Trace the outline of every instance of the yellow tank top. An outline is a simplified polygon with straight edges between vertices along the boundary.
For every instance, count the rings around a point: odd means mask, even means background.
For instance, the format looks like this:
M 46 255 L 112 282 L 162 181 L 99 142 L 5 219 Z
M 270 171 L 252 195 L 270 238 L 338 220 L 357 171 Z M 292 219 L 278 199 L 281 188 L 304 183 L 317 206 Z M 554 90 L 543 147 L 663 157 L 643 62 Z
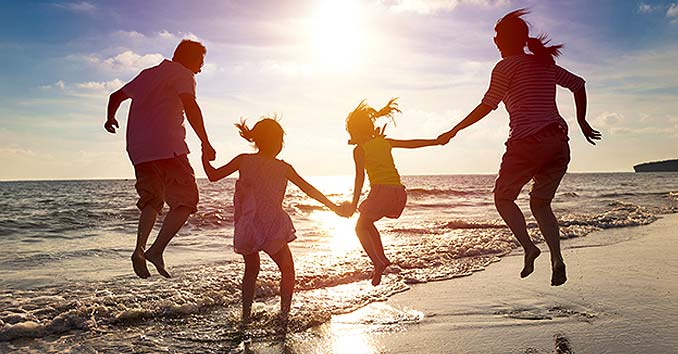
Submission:
M 364 152 L 365 156 L 365 167 L 371 185 L 402 185 L 399 174 L 395 166 L 391 152 L 392 147 L 389 142 L 382 137 L 377 137 L 360 145 Z

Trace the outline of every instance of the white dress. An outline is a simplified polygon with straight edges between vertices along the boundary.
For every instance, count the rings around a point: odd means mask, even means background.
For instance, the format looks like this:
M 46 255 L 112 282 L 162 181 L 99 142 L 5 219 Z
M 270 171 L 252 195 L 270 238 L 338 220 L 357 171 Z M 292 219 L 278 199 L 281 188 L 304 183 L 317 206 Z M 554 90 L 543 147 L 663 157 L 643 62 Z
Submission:
M 247 154 L 242 157 L 239 169 L 239 177 L 236 183 L 234 198 L 234 218 L 235 222 L 234 239 L 234 248 L 235 252 L 245 255 L 254 253 L 262 250 L 271 255 L 275 254 L 287 243 L 296 239 L 295 230 L 290 217 L 282 208 L 282 202 L 285 195 L 287 183 L 287 173 L 291 166 L 281 160 L 265 158 L 255 154 Z

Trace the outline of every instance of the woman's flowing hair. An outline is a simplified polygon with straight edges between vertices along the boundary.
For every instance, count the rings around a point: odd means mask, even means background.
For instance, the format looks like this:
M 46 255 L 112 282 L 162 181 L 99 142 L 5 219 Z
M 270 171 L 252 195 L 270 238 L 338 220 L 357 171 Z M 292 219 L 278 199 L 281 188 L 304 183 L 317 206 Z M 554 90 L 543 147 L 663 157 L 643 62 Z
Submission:
M 378 111 L 368 105 L 365 100 L 362 100 L 358 106 L 346 117 L 346 129 L 350 134 L 352 139 L 349 143 L 353 141 L 355 137 L 367 135 L 371 136 L 375 136 L 375 129 L 374 124 L 377 119 L 381 117 L 388 117 L 395 125 L 395 121 L 393 115 L 401 112 L 398 107 L 397 98 L 392 98 L 385 106 Z
M 495 28 L 498 37 L 508 38 L 509 43 L 525 46 L 526 44 L 528 48 L 544 65 L 551 65 L 555 64 L 555 57 L 558 57 L 561 53 L 562 44 L 546 46 L 551 42 L 546 34 L 541 34 L 536 37 L 529 37 L 528 23 L 520 17 L 529 13 L 529 9 L 521 8 L 507 14 L 497 21 Z

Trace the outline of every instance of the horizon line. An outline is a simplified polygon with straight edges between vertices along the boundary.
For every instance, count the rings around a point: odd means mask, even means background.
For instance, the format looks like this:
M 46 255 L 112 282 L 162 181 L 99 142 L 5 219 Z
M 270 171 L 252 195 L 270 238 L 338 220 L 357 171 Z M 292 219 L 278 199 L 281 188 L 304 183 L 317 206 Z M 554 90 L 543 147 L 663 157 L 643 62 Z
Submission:
M 0 179 L 0 183 L 7 182 L 64 182 L 87 181 L 112 181 L 135 180 L 134 176 L 129 177 L 112 177 L 90 178 L 57 178 L 13 179 Z M 494 172 L 495 173 L 451 173 L 429 174 L 404 174 L 400 177 L 413 177 L 456 176 L 482 176 L 495 175 L 498 173 Z M 565 174 L 604 174 L 627 173 L 639 173 L 632 170 L 630 171 L 580 171 L 568 172 Z M 311 175 L 305 176 L 305 178 L 328 177 L 354 177 L 350 174 L 342 174 L 340 175 Z M 207 180 L 207 177 L 199 176 L 201 177 L 196 177 L 196 180 Z M 225 179 L 232 179 L 238 177 L 228 177 Z

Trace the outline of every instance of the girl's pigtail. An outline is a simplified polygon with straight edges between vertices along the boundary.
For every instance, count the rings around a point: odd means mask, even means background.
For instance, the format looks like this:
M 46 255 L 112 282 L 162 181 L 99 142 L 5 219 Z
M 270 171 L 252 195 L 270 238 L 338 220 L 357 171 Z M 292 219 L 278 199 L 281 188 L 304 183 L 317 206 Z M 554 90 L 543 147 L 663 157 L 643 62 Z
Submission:
M 394 125 L 396 125 L 395 120 L 392 116 L 396 113 L 402 113 L 398 107 L 398 103 L 396 102 L 397 98 L 392 98 L 384 107 L 377 111 L 373 115 L 373 121 L 380 117 L 385 117 L 389 118 Z M 383 131 L 387 127 L 384 125 L 380 132 L 376 132 L 380 129 L 377 128 L 377 131 L 375 131 L 375 135 L 383 135 Z
M 239 123 L 235 123 L 235 125 L 239 130 L 239 132 L 240 136 L 247 140 L 249 142 L 254 142 L 254 138 L 252 132 L 246 124 L 246 120 L 242 118 L 241 118 Z
M 393 114 L 397 112 L 397 114 L 401 112 L 398 107 L 398 103 L 396 102 L 397 98 L 392 98 L 383 108 L 378 111 L 374 113 L 374 118 L 377 118 L 385 116 L 386 117 L 392 118 Z
M 555 58 L 561 54 L 560 49 L 564 46 L 561 44 L 557 45 L 547 46 L 550 41 L 545 34 L 543 34 L 535 38 L 530 36 L 527 40 L 527 45 L 529 50 L 542 62 L 546 65 L 551 65 L 555 64 Z

